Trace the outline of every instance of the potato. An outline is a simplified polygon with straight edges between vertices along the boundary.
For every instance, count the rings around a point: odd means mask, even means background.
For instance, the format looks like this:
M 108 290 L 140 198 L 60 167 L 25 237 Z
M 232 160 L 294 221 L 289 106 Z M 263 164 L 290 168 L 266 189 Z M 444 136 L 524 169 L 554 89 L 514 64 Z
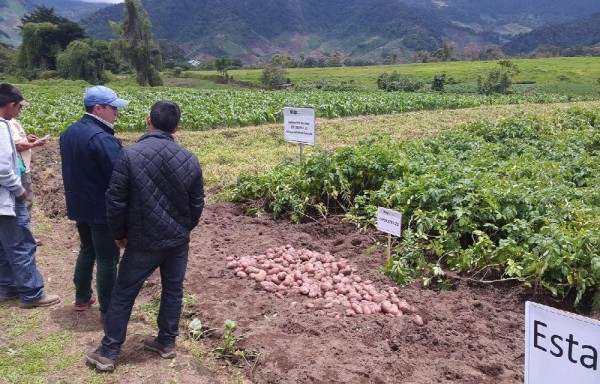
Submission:
M 263 282 L 265 279 L 267 275 L 265 271 L 263 270 L 258 270 L 258 272 L 250 274 L 249 276 L 258 282 Z
M 424 322 L 421 316 L 419 315 L 414 315 L 413 319 L 412 319 L 415 324 L 419 326 L 423 326 L 424 324 Z
M 357 314 L 361 314 L 363 313 L 363 309 L 361 305 L 355 302 L 350 304 L 353 311 Z

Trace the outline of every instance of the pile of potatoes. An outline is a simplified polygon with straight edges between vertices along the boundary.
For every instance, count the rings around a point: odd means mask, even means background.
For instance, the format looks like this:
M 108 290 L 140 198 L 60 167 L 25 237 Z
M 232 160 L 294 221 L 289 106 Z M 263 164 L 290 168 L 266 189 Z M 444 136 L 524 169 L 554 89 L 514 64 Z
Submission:
M 311 298 L 303 303 L 306 308 L 315 310 L 318 315 L 325 315 L 338 319 L 343 316 L 367 315 L 381 313 L 393 317 L 401 317 L 405 314 L 414 314 L 412 320 L 419 325 L 423 324 L 421 317 L 415 314 L 416 309 L 397 296 L 399 288 L 386 286 L 381 289 L 376 288 L 370 280 L 364 280 L 355 273 L 356 269 L 350 265 L 346 259 L 335 257 L 328 252 L 323 254 L 305 249 L 297 250 L 290 245 L 267 249 L 265 254 L 235 258 L 227 257 L 227 267 L 233 270 L 237 277 L 253 280 L 265 290 L 281 298 L 289 294 L 301 294 Z M 300 304 L 291 302 L 292 308 Z

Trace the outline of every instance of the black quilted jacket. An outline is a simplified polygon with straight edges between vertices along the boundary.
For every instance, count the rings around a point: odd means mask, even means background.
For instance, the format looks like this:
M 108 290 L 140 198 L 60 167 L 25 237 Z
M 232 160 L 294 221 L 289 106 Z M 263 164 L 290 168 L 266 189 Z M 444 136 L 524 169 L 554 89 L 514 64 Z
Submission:
M 153 131 L 145 134 L 134 144 L 122 150 L 116 163 L 106 195 L 108 225 L 115 239 L 128 238 L 127 248 L 148 251 L 162 251 L 188 244 L 191 230 L 198 224 L 204 205 L 204 193 L 202 172 L 197 158 L 194 154 L 175 143 L 172 135 L 161 131 Z

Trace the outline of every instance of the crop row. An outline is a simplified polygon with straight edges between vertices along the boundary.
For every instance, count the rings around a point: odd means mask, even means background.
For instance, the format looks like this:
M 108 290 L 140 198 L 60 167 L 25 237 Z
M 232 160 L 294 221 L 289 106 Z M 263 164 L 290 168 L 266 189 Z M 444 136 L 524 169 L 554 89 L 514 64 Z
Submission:
M 364 226 L 374 225 L 377 207 L 386 207 L 403 212 L 403 235 L 395 245 L 393 256 L 382 269 L 403 285 L 420 276 L 426 284 L 448 285 L 447 268 L 462 273 L 477 281 L 514 280 L 545 288 L 558 295 L 572 294 L 576 304 L 587 294 L 594 295 L 600 286 L 600 111 L 574 109 L 551 117 L 541 118 L 520 115 L 501 122 L 481 122 L 444 134 L 440 138 L 397 143 L 385 137 L 378 137 L 354 147 L 343 148 L 331 153 L 316 153 L 300 163 L 290 161 L 265 174 L 239 177 L 232 190 L 235 200 L 259 200 L 274 216 L 287 215 L 297 222 L 313 214 L 327 215 L 332 209 L 346 211 L 348 218 Z
M 283 122 L 282 110 L 285 106 L 306 107 L 314 108 L 317 117 L 330 118 L 350 116 L 390 114 L 412 111 L 440 109 L 451 109 L 500 104 L 512 104 L 528 102 L 541 103 L 568 101 L 567 97 L 547 95 L 512 95 L 494 96 L 421 93 L 349 92 L 324 92 L 316 91 L 294 92 L 276 92 L 241 90 L 199 90 L 156 88 L 132 88 L 117 93 L 132 102 L 124 109 L 116 124 L 117 131 L 143 131 L 145 127 L 145 119 L 152 104 L 161 99 L 173 100 L 181 106 L 182 110 L 181 126 L 189 130 L 203 130 L 221 127 L 238 127 Z M 57 135 L 71 122 L 79 118 L 83 113 L 83 88 L 67 87 L 46 87 L 24 86 L 23 90 L 26 98 L 32 105 L 21 113 L 20 119 L 31 132 L 36 134 L 49 133 Z

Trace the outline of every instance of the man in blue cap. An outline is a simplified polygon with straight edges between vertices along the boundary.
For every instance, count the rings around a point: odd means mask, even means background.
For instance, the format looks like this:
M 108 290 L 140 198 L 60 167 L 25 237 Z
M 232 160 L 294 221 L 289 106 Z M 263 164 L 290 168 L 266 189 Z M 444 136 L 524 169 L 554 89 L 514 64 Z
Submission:
M 129 101 L 118 98 L 114 91 L 104 86 L 95 86 L 86 90 L 84 98 L 85 112 L 82 118 L 69 126 L 60 136 L 60 148 L 62 163 L 62 172 L 67 208 L 68 217 L 75 221 L 80 240 L 80 248 L 74 270 L 75 300 L 74 311 L 85 311 L 96 302 L 92 287 L 93 268 L 96 263 L 96 285 L 102 323 L 108 309 L 113 288 L 115 284 L 120 252 L 111 235 L 107 224 L 105 195 L 113 169 L 113 164 L 116 160 L 122 147 L 121 143 L 114 135 L 114 123 L 119 113 L 118 108 L 128 105 Z

